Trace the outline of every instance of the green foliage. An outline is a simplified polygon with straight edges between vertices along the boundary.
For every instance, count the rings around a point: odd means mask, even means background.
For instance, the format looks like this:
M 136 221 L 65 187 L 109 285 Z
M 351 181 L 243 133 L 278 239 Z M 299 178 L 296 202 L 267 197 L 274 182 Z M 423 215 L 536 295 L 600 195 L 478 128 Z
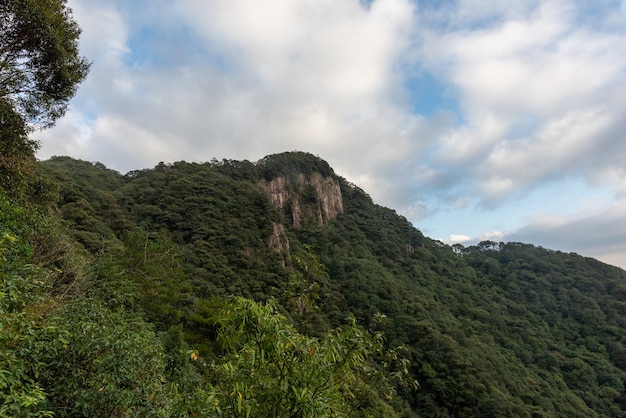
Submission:
M 15 112 L 8 101 L 4 98 L 0 98 L 0 148 L 0 187 L 7 193 L 14 197 L 24 192 L 29 178 L 34 173 L 34 152 L 37 148 L 37 144 L 27 138 L 25 122 L 21 116 Z
M 62 181 L 60 209 L 71 233 L 94 255 L 94 273 L 85 282 L 107 295 L 95 299 L 122 322 L 132 324 L 144 313 L 156 330 L 164 331 L 162 353 L 155 354 L 163 386 L 149 389 L 170 401 L 149 406 L 173 415 L 260 416 L 275 413 L 312 416 L 331 405 L 337 415 L 367 416 L 500 417 L 622 417 L 626 415 L 626 272 L 589 259 L 517 243 L 485 242 L 473 247 L 450 247 L 427 238 L 394 211 L 375 205 L 364 191 L 338 177 L 346 212 L 324 224 L 304 221 L 298 230 L 273 206 L 258 184 L 278 175 L 296 179 L 316 173 L 334 176 L 326 163 L 306 153 L 287 153 L 267 157 L 256 164 L 226 160 L 207 164 L 169 163 L 123 176 L 100 165 L 59 158 L 41 164 L 44 172 Z M 317 195 L 306 188 L 286 191 L 313 205 Z M 279 251 L 271 247 L 271 239 L 280 229 L 285 246 Z M 319 396 L 311 396 L 321 376 L 329 376 Z M 348 363 L 347 370 L 331 357 L 334 349 Z M 362 357 L 350 357 L 341 347 L 352 347 Z M 374 335 L 345 321 L 354 318 Z M 142 341 L 153 339 L 149 325 Z M 389 400 L 384 396 L 395 391 L 399 396 Z M 379 339 L 377 332 L 385 332 L 385 342 Z M 352 382 L 348 389 L 338 381 Z
M 50 303 L 46 297 L 45 272 L 28 262 L 31 248 L 23 239 L 24 226 L 19 223 L 20 210 L 10 205 L 4 196 L 0 195 L 0 416 L 51 416 L 51 412 L 44 407 L 46 395 L 43 388 L 33 377 L 33 371 L 39 367 L 27 354 L 34 346 L 42 345 L 42 337 L 48 334 L 55 334 L 56 329 L 44 327 L 46 303 Z
M 294 319 L 301 332 L 311 335 L 327 330 L 330 326 L 324 316 L 320 314 L 319 303 L 322 297 L 329 293 L 329 278 L 325 268 L 311 246 L 303 245 L 301 251 L 291 255 L 293 269 L 288 279 L 284 282 L 281 300 L 282 304 Z
M 281 255 L 266 245 L 272 232 L 272 222 L 278 220 L 278 215 L 260 189 L 249 182 L 232 179 L 220 173 L 220 168 L 209 164 L 181 163 L 170 165 L 161 164 L 154 169 L 132 173 L 128 183 L 119 190 L 120 207 L 128 214 L 129 219 L 147 231 L 168 230 L 174 242 L 183 246 L 183 257 L 188 277 L 188 283 L 197 295 L 204 298 L 215 296 L 241 295 L 261 300 L 277 295 L 280 279 L 286 276 Z
M 55 157 L 39 165 L 41 173 L 59 184 L 63 185 L 60 191 L 60 208 L 63 219 L 68 223 L 70 234 L 88 250 L 95 254 L 120 244 L 118 237 L 133 228 L 120 208 L 117 198 L 113 192 L 125 184 L 124 177 L 115 171 L 107 169 L 101 164 L 75 160 L 65 157 Z
M 41 416 L 169 416 L 170 403 L 164 376 L 164 353 L 151 328 L 138 313 L 131 310 L 137 293 L 134 289 L 108 279 L 98 283 L 90 279 L 79 284 L 75 282 L 59 284 L 56 279 L 64 273 L 57 268 L 33 264 L 39 259 L 49 259 L 49 250 L 59 246 L 49 242 L 58 239 L 55 229 L 45 223 L 37 212 L 9 203 L 4 196 L 0 196 L 0 416 L 22 417 Z M 76 269 L 85 268 L 74 264 L 75 259 L 65 259 L 61 266 Z M 58 296 L 52 292 L 54 286 L 64 289 Z
M 190 349 L 184 338 L 183 325 L 178 325 L 171 328 L 161 336 L 166 360 L 165 374 L 169 384 L 169 396 L 172 404 L 171 415 L 183 417 L 217 415 L 219 404 L 215 389 L 208 385 L 205 377 L 201 372 L 198 363 L 202 363 L 198 356 L 198 350 Z
M 31 355 L 43 360 L 45 366 L 40 370 L 38 379 L 48 394 L 47 406 L 59 416 L 168 416 L 169 402 L 165 382 L 165 358 L 163 350 L 153 331 L 138 315 L 128 311 L 123 304 L 123 295 L 108 295 L 104 292 L 107 297 L 106 302 L 90 294 L 75 299 L 56 314 L 52 321 L 53 326 L 65 332 L 64 340 L 51 341 Z M 115 286 L 118 293 L 121 286 Z
M 314 173 L 318 173 L 325 177 L 333 176 L 334 172 L 327 162 L 308 153 L 296 151 L 270 155 L 260 160 L 256 165 L 261 177 L 267 180 L 271 180 L 280 176 L 289 177 L 303 173 L 307 177 Z
M 181 258 L 181 250 L 179 246 L 173 243 L 165 232 L 149 234 L 140 229 L 135 229 L 123 234 L 120 238 L 122 245 L 114 247 L 97 258 L 97 276 L 105 280 L 110 277 L 115 277 L 119 282 L 136 284 L 140 289 L 138 301 L 147 317 L 161 329 L 167 329 L 180 321 L 183 314 L 182 310 L 189 301 L 192 288 L 186 283 Z
M 31 125 L 43 127 L 51 126 L 55 120 L 64 114 L 69 100 L 75 93 L 76 87 L 86 76 L 89 66 L 85 59 L 79 56 L 78 45 L 79 27 L 71 16 L 71 11 L 66 7 L 65 0 L 4 0 L 0 5 L 0 99 L 9 103 L 12 108 Z
M 219 385 L 220 409 L 224 416 L 327 417 L 348 416 L 357 405 L 366 380 L 377 372 L 368 359 L 382 351 L 382 340 L 380 335 L 372 336 L 357 327 L 354 323 L 331 331 L 320 339 L 299 334 L 276 309 L 272 303 L 263 305 L 244 298 L 231 298 L 216 316 L 218 327 L 218 342 L 224 352 L 221 362 L 212 367 L 215 385 Z

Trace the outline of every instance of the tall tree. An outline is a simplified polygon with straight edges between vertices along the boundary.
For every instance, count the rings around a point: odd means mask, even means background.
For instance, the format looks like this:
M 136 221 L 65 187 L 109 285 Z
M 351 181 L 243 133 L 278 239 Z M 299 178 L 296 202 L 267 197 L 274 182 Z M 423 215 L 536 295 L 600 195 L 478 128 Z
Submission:
M 0 98 L 0 189 L 4 189 L 9 195 L 14 195 L 18 192 L 23 192 L 25 185 L 34 172 L 34 152 L 37 148 L 37 143 L 28 139 L 27 131 L 25 121 L 12 107 L 10 102 L 4 98 Z
M 14 110 L 23 117 L 29 128 L 49 128 L 66 110 L 69 99 L 75 94 L 77 86 L 87 75 L 90 66 L 85 58 L 80 56 L 78 48 L 79 26 L 73 19 L 65 0 L 2 0 L 0 4 L 0 99 L 9 103 Z

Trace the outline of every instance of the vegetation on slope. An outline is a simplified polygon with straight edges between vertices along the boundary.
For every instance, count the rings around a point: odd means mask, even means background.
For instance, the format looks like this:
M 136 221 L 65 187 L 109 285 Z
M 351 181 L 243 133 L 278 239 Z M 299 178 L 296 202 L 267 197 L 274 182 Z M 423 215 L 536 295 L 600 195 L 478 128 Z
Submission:
M 79 30 L 63 0 L 7 1 L 0 6 L 0 263 L 0 417 L 93 416 L 340 417 L 344 416 L 513 417 L 626 417 L 626 272 L 590 259 L 522 244 L 485 242 L 469 248 L 447 246 L 427 238 L 394 211 L 375 205 L 364 191 L 337 176 L 325 161 L 299 151 L 269 156 L 256 163 L 224 160 L 201 164 L 178 162 L 122 175 L 99 164 L 58 157 L 36 165 L 34 154 L 37 145 L 27 135 L 34 126 L 49 127 L 62 113 L 89 66 L 76 50 Z
M 63 0 L 9 1 L 0 4 L 0 236 L 0 417 L 58 416 L 165 416 L 341 416 L 392 412 L 379 396 L 394 390 L 383 368 L 373 363 L 373 357 L 382 354 L 380 339 L 350 323 L 318 338 L 301 335 L 274 306 L 240 298 L 206 299 L 216 285 L 196 294 L 194 284 L 204 284 L 200 265 L 188 257 L 197 249 L 205 257 L 212 249 L 226 248 L 225 255 L 216 254 L 218 264 L 210 267 L 210 273 L 220 272 L 225 265 L 222 257 L 241 256 L 241 243 L 262 250 L 254 234 L 235 241 L 221 229 L 217 242 L 205 238 L 215 233 L 181 219 L 213 201 L 193 202 L 193 194 L 179 195 L 185 210 L 162 216 L 150 196 L 138 213 L 124 213 L 115 193 L 130 181 L 100 165 L 83 164 L 68 184 L 58 183 L 66 178 L 68 160 L 38 168 L 33 155 L 38 145 L 27 137 L 33 127 L 49 127 L 60 117 L 90 66 L 77 53 L 79 30 Z M 181 321 L 187 322 L 187 333 L 206 343 L 206 357 L 186 344 Z M 255 188 L 233 183 L 241 200 L 261 195 Z M 235 215 L 246 218 L 253 231 L 263 228 L 264 222 L 245 210 Z M 172 222 L 179 235 L 151 229 L 156 222 Z M 242 201 L 217 203 L 219 208 L 241 207 Z M 230 214 L 221 214 L 224 228 L 241 225 L 229 221 Z M 174 239 L 188 244 L 183 258 Z M 219 192 L 208 182 L 200 194 Z M 380 388 L 374 388 L 367 381 L 377 375 Z M 135 184 L 144 187 L 142 173 L 136 173 Z M 226 271 L 222 283 L 236 276 Z M 152 177 L 156 189 L 165 185 Z M 195 175 L 193 168 L 185 167 L 187 175 Z M 174 184 L 169 193 L 185 184 Z M 187 280 L 198 273 L 199 281 Z
M 88 188 L 81 193 L 102 194 L 94 200 L 117 202 L 106 213 L 94 210 L 91 225 L 106 225 L 126 253 L 116 258 L 124 261 L 133 251 L 137 271 L 125 266 L 126 277 L 142 287 L 143 310 L 159 330 L 181 323 L 186 340 L 207 357 L 220 354 L 215 325 L 207 319 L 226 296 L 239 295 L 263 301 L 274 300 L 277 307 L 304 335 L 320 338 L 353 316 L 364 327 L 384 332 L 386 348 L 405 347 L 411 376 L 419 382 L 420 389 L 397 387 L 401 399 L 392 402 L 403 416 L 622 416 L 624 412 L 624 271 L 590 259 L 515 243 L 484 242 L 474 247 L 449 247 L 427 238 L 394 211 L 375 205 L 363 190 L 334 175 L 323 161 L 305 153 L 287 153 L 268 157 L 257 163 L 226 161 L 202 164 L 176 163 L 122 176 L 99 165 L 58 157 L 42 164 L 42 168 L 62 179 L 65 190 Z M 291 199 L 314 208 L 321 197 L 309 194 L 299 177 L 310 178 L 318 167 L 340 184 L 346 212 L 321 225 L 315 217 L 295 226 L 288 207 L 276 208 L 259 186 L 259 182 L 272 180 L 272 175 L 285 178 Z M 273 223 L 281 223 L 289 242 L 290 260 L 270 244 Z M 165 254 L 176 258 L 158 274 L 141 265 L 144 261 L 167 260 Z M 85 218 L 76 219 L 60 205 L 69 223 L 78 227 Z M 100 177 L 90 189 L 79 179 Z M 114 224 L 130 225 L 128 230 L 115 231 Z M 84 247 L 97 248 L 87 240 Z

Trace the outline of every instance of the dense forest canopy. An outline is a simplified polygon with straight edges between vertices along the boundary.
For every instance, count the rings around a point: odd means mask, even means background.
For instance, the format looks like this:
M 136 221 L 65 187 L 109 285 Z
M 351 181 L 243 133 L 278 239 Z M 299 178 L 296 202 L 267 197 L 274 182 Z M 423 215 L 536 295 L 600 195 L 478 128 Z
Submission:
M 346 326 L 362 327 L 370 338 L 380 334 L 384 352 L 368 351 L 369 356 L 395 357 L 396 361 L 376 361 L 372 364 L 387 364 L 388 370 L 375 369 L 386 376 L 395 396 L 387 402 L 384 389 L 373 387 L 367 370 L 361 377 L 366 393 L 375 393 L 373 409 L 387 417 L 393 409 L 399 416 L 624 416 L 626 274 L 622 270 L 582 256 L 543 249 L 528 244 L 485 242 L 469 247 L 450 247 L 423 236 L 415 227 L 392 210 L 376 205 L 364 191 L 335 174 L 326 163 L 311 154 L 292 152 L 267 157 L 258 162 L 223 160 L 203 164 L 179 162 L 121 175 L 100 165 L 60 156 L 39 164 L 40 173 L 62 185 L 58 207 L 71 238 L 93 258 L 99 269 L 133 287 L 138 309 L 157 334 L 180 330 L 182 342 L 204 359 L 224 356 L 215 315 L 233 295 L 271 304 L 271 314 L 281 315 L 297 335 L 319 342 Z M 338 184 L 345 209 L 329 222 L 320 222 L 319 213 L 333 188 L 320 189 L 317 175 Z M 257 399 L 242 398 L 243 405 L 263 416 Z M 294 211 L 307 219 L 296 225 Z

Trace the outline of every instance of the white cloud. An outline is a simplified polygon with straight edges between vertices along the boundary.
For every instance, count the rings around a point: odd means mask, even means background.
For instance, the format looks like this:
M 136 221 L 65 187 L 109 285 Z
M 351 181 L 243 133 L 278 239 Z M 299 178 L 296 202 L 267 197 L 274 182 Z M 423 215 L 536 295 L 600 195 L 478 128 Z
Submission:
M 269 153 L 292 149 L 309 150 L 324 156 L 343 155 L 350 158 L 336 158 L 334 162 L 346 172 L 357 172 L 358 168 L 378 159 L 395 162 L 414 152 L 415 132 L 424 130 L 418 119 L 399 107 L 395 94 L 401 81 L 394 67 L 408 44 L 408 36 L 414 16 L 412 4 L 407 0 L 377 0 L 368 10 L 353 0 L 329 1 L 278 0 L 266 2 L 226 1 L 205 2 L 181 0 L 168 9 L 168 3 L 160 1 L 160 19 L 154 19 L 152 28 L 135 27 L 132 33 L 127 27 L 128 22 L 145 25 L 148 21 L 123 15 L 125 4 L 93 1 L 87 6 L 75 4 L 76 17 L 85 26 L 84 53 L 95 57 L 91 77 L 81 89 L 76 102 L 97 100 L 97 117 L 109 120 L 126 119 L 124 131 L 97 130 L 89 141 L 92 148 L 103 142 L 112 147 L 119 142 L 115 136 L 139 132 L 150 133 L 156 151 L 143 154 L 142 164 L 176 144 L 170 156 L 181 155 L 189 159 L 220 157 L 259 158 Z M 158 66 L 160 60 L 142 56 L 145 51 L 133 50 L 130 38 L 140 36 L 141 29 L 160 33 L 163 38 L 177 25 L 186 25 L 201 36 L 200 52 L 213 58 L 199 62 L 189 51 L 177 65 Z M 41 135 L 44 142 L 43 158 L 50 149 L 47 144 L 52 135 Z M 134 168 L 119 163 L 123 158 L 108 162 L 122 170 Z M 170 52 L 171 45 L 164 44 L 164 53 Z M 363 161 L 351 158 L 356 152 Z M 148 14 L 157 14 L 153 7 Z
M 554 1 L 534 2 L 516 2 L 517 6 L 499 5 L 482 6 L 471 0 L 458 3 L 453 25 L 443 31 L 439 25 L 424 29 L 421 50 L 424 66 L 454 88 L 458 95 L 462 122 L 457 128 L 442 136 L 429 168 L 436 172 L 455 170 L 461 173 L 457 185 L 479 198 L 488 206 L 493 207 L 512 197 L 517 198 L 548 181 L 574 176 L 615 180 L 615 176 L 597 176 L 597 172 L 607 172 L 607 166 L 622 167 L 625 162 L 623 140 L 626 57 L 615 53 L 626 41 L 624 31 L 605 30 L 600 27 L 580 24 L 582 10 L 569 2 Z M 621 190 L 621 182 L 615 182 L 615 188 Z
M 453 243 L 460 243 L 464 242 L 472 240 L 471 239 L 471 237 L 461 234 L 451 234 L 446 242 Z
M 230 62 L 259 83 L 259 87 L 278 88 L 282 86 L 295 88 L 300 99 L 305 94 L 310 96 L 331 95 L 331 99 L 353 100 L 382 95 L 389 86 L 389 79 L 395 57 L 407 46 L 403 34 L 409 30 L 412 19 L 412 5 L 406 0 L 378 0 L 367 11 L 357 1 L 343 0 L 326 1 L 310 0 L 276 0 L 252 3 L 241 0 L 225 0 L 208 3 L 196 0 L 183 0 L 177 4 L 182 17 Z
M 483 117 L 470 120 L 469 123 L 456 129 L 450 131 L 447 135 L 442 138 L 439 151 L 435 162 L 439 162 L 445 164 L 462 164 L 466 162 L 479 162 L 485 158 L 487 153 L 492 149 L 495 144 L 501 141 L 506 132 L 507 124 L 491 115 L 488 114 Z
M 605 184 L 607 183 L 615 185 L 615 192 L 618 197 L 622 198 L 626 197 L 626 168 L 622 166 L 606 166 L 606 167 L 597 171 L 593 173 L 592 181 L 597 184 Z
M 604 142 L 605 132 L 614 122 L 611 113 L 604 109 L 582 110 L 563 115 L 560 119 L 547 121 L 534 136 L 513 141 L 501 141 L 494 147 L 477 172 L 480 177 L 479 190 L 487 202 L 497 202 L 511 195 L 519 195 L 536 185 L 568 175 L 574 175 L 580 171 L 586 169 L 585 162 L 593 151 Z
M 478 241 L 494 241 L 499 242 L 503 240 L 503 239 L 506 235 L 506 233 L 502 231 L 491 231 L 483 233 L 480 237 Z

